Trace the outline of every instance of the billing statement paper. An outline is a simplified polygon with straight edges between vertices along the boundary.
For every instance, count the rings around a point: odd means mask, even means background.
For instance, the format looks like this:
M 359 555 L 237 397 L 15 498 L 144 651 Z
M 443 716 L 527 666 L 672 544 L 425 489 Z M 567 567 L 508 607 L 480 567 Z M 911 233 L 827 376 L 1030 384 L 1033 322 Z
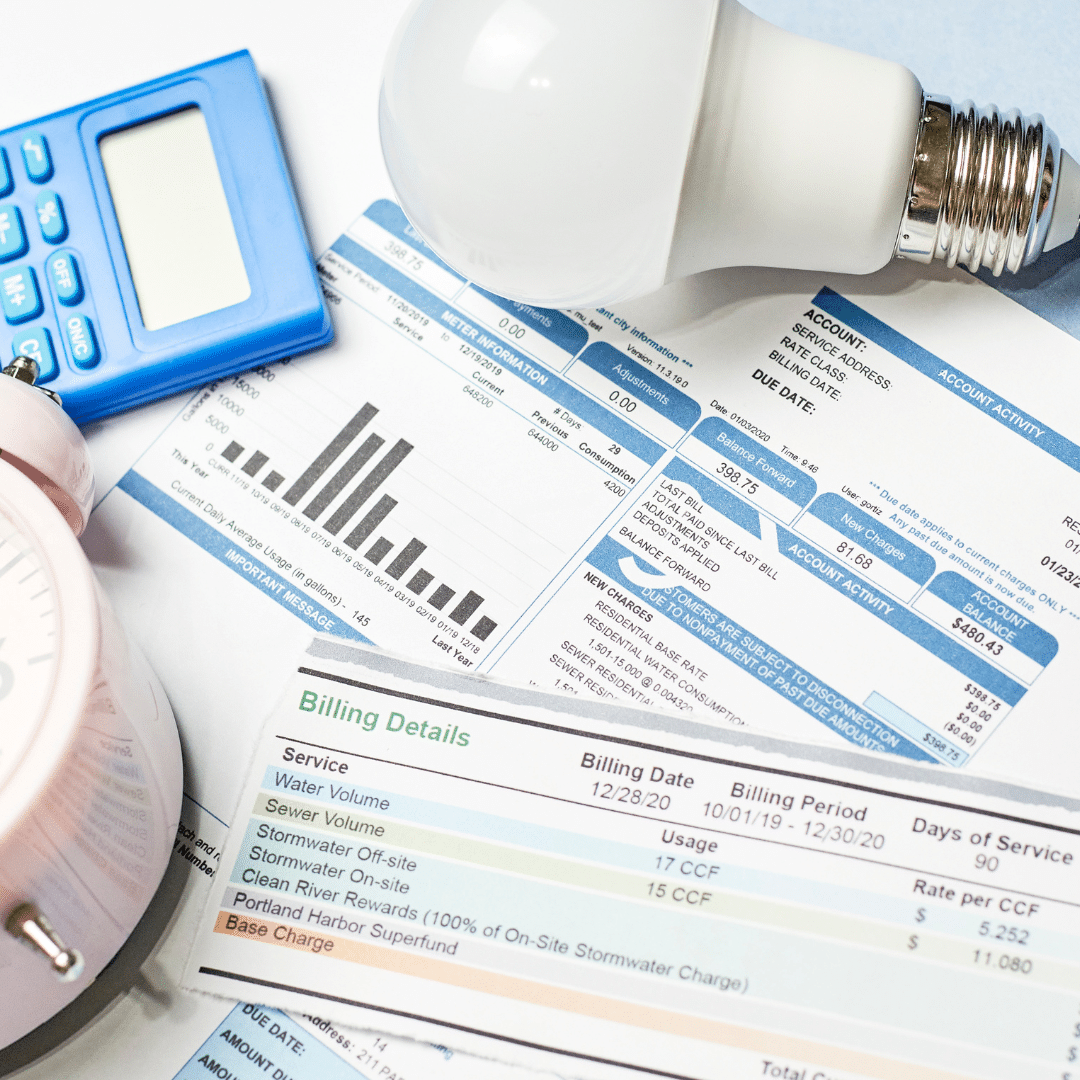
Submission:
M 1038 793 L 891 760 L 881 776 L 868 777 L 851 751 L 825 759 L 797 745 L 732 732 L 710 745 L 683 718 L 545 694 L 412 665 L 321 637 L 302 658 L 261 740 L 185 978 L 187 986 L 416 1037 L 489 1053 L 494 1038 L 510 1060 L 537 1045 L 560 1053 L 571 1076 L 614 1064 L 657 1075 L 725 1080 L 756 1076 L 930 1080 L 1058 1076 L 1073 1046 L 1078 1021 L 1080 812 L 1047 805 Z
M 617 310 L 553 312 L 505 302 L 465 283 L 427 250 L 392 203 L 377 201 L 318 262 L 338 328 L 339 344 L 323 353 L 213 385 L 195 396 L 102 506 L 141 548 L 188 552 L 204 572 L 245 588 L 253 612 L 279 610 L 321 631 L 431 661 L 577 695 L 581 703 L 619 701 L 682 720 L 709 757 L 729 757 L 730 737 L 752 732 L 815 744 L 823 762 L 852 749 L 869 778 L 905 763 L 965 792 L 992 776 L 1048 793 L 1011 815 L 1042 831 L 1068 810 L 1080 745 L 1074 712 L 1080 573 L 1080 439 L 1076 342 L 973 280 L 918 278 L 897 266 L 869 282 L 767 272 L 717 276 L 684 285 L 677 316 L 661 298 Z M 868 829 L 869 802 L 805 799 L 809 793 L 727 779 L 719 786 L 662 792 L 682 805 L 673 833 L 800 830 L 843 868 L 863 844 L 918 876 L 926 865 L 902 854 L 919 840 L 951 860 L 940 882 L 922 873 L 896 894 L 903 917 L 871 904 L 862 913 L 919 937 L 915 918 L 956 912 L 975 1009 L 1002 986 L 1059 996 L 1015 1022 L 969 1027 L 950 996 L 944 1029 L 930 1016 L 943 961 L 905 946 L 903 983 L 878 979 L 866 944 L 857 984 L 835 976 L 847 996 L 879 1006 L 864 1032 L 903 1031 L 896 1059 L 916 1058 L 945 1075 L 1062 1077 L 1076 1053 L 1080 981 L 1049 990 L 1037 980 L 1036 946 L 1048 964 L 1075 964 L 1063 939 L 1032 931 L 1053 896 L 1031 874 L 1074 874 L 1069 846 L 915 812 L 904 828 Z M 697 964 L 717 984 L 681 986 L 682 962 L 656 952 L 657 970 L 625 979 L 669 979 L 724 1024 L 766 984 L 748 965 Z M 787 1038 L 808 1017 L 853 1017 L 810 978 L 796 1004 L 760 1029 Z M 650 793 L 617 753 L 586 785 L 599 808 Z M 203 804 L 227 821 L 235 804 L 236 770 L 222 757 L 201 774 Z M 747 955 L 831 978 L 834 964 L 771 944 Z M 640 960 L 650 955 L 587 939 L 580 929 L 558 941 Z M 917 1016 L 895 1017 L 881 987 L 921 1004 Z M 774 872 L 799 875 L 787 845 L 769 847 Z M 512 924 L 432 904 L 430 909 L 483 927 Z M 965 1072 L 949 1046 L 992 1048 Z M 1024 887 L 1036 909 L 1017 922 L 1012 894 Z M 287 874 L 278 903 L 308 901 Z M 889 1074 L 836 1065 L 840 1077 Z M 859 920 L 842 915 L 838 925 L 858 936 Z M 978 812 L 957 796 L 956 813 Z

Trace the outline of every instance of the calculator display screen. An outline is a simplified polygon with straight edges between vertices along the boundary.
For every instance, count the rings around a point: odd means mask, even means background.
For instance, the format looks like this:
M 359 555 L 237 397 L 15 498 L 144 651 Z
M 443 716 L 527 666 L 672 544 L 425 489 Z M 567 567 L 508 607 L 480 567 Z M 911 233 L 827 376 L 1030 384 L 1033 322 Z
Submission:
M 205 118 L 198 107 L 192 107 L 104 135 L 98 144 L 143 322 L 148 330 L 158 330 L 237 304 L 250 296 L 251 290 Z

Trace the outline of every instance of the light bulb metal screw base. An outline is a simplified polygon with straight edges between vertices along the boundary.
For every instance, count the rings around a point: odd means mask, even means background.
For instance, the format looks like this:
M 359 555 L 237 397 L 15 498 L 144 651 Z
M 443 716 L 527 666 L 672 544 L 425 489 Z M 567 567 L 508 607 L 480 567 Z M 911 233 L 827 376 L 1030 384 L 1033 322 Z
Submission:
M 1040 256 L 1046 239 L 1061 168 L 1061 152 L 1058 138 L 1038 113 L 1026 118 L 1016 110 L 1001 112 L 993 105 L 978 109 L 970 100 L 955 104 L 946 96 L 924 95 L 907 204 L 898 235 L 896 255 L 926 264 L 940 258 L 950 267 L 960 263 L 973 272 L 985 266 L 997 277 L 1005 268 L 1014 273 Z

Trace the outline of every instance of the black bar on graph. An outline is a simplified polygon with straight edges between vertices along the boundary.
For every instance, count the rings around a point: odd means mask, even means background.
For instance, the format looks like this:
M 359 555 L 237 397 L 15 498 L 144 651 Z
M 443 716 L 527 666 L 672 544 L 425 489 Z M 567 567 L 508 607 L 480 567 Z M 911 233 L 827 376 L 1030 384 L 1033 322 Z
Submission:
M 449 618 L 460 625 L 464 623 L 475 611 L 483 602 L 483 597 L 470 590 L 449 615 Z
M 356 474 L 379 449 L 386 442 L 382 437 L 373 434 L 368 437 L 331 479 L 317 494 L 304 510 L 304 515 L 313 520 L 318 517 Z
M 393 545 L 389 540 L 384 537 L 380 537 L 365 554 L 365 559 L 376 566 L 388 552 L 392 549 Z
M 256 451 L 243 466 L 241 471 L 245 474 L 252 477 L 265 465 L 268 460 L 268 456 L 260 451 Z
M 295 505 L 352 441 L 355 436 L 364 428 L 377 413 L 379 409 L 367 402 L 333 439 L 283 496 L 283 500 L 290 505 Z
M 426 544 L 414 538 L 407 544 L 386 569 L 387 576 L 398 581 L 426 549 Z
M 383 496 L 374 507 L 349 534 L 344 541 L 346 545 L 355 550 L 365 541 L 370 534 L 385 518 L 397 504 L 396 500 L 388 496 Z
M 432 581 L 434 575 L 423 569 L 420 569 L 407 584 L 406 588 L 418 595 L 422 593 Z
M 471 633 L 481 641 L 485 641 L 492 631 L 496 628 L 497 624 L 485 615 L 472 627 Z
M 222 453 L 222 457 L 228 461 L 234 463 L 239 456 L 243 452 L 244 446 L 232 440 Z
M 454 590 L 443 584 L 438 587 L 428 600 L 428 605 L 440 611 L 455 594 Z
M 285 478 L 279 473 L 272 470 L 262 482 L 262 486 L 272 491 L 276 490 Z
M 383 457 L 324 524 L 324 530 L 333 535 L 338 532 L 413 449 L 413 445 L 401 438 Z

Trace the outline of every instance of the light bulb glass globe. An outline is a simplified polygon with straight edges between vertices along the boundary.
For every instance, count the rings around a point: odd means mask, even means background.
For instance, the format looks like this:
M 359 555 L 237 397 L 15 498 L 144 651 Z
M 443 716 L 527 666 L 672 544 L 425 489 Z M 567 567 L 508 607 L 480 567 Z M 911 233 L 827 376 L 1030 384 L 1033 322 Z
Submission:
M 910 258 L 1013 269 L 1074 234 L 1080 211 L 1080 172 L 1037 117 L 1027 119 L 926 97 L 914 75 L 901 65 L 799 37 L 766 23 L 733 0 L 416 0 L 402 21 L 387 58 L 380 104 L 383 155 L 405 213 L 438 254 L 461 274 L 502 296 L 551 307 L 598 306 L 646 293 L 670 280 L 717 266 L 764 265 L 852 273 L 877 270 L 899 251 Z M 1013 131 L 1030 153 L 1024 158 L 1010 141 Z M 1013 185 L 1007 170 L 1019 160 L 1022 166 Z
M 383 87 L 380 122 L 384 154 L 404 211 L 438 253 L 459 271 L 502 294 L 561 306 L 646 291 L 662 282 L 711 39 L 715 0 L 597 0 L 453 0 L 449 3 L 420 1 L 406 16 L 391 47 Z

